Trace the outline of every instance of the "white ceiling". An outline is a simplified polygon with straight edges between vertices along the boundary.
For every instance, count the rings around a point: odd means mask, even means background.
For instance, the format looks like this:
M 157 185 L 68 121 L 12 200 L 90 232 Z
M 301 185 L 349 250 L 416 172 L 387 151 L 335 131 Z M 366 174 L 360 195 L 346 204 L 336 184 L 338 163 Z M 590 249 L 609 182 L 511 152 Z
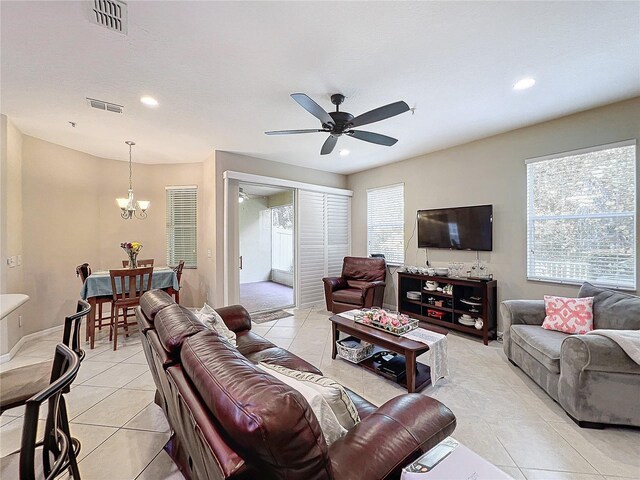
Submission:
M 1 109 L 24 133 L 99 156 L 125 160 L 128 154 L 124 140 L 135 140 L 134 161 L 148 163 L 201 162 L 215 150 L 233 151 L 278 161 L 341 173 L 354 172 L 631 97 L 640 95 L 640 2 L 156 2 L 129 2 L 129 33 L 127 37 L 89 23 L 89 2 L 1 1 Z M 293 92 L 305 92 L 330 111 L 329 94 L 339 92 L 348 96 L 342 109 L 355 115 L 401 99 L 418 110 L 363 128 L 400 139 L 393 148 L 374 145 L 343 137 L 331 156 L 319 156 L 325 134 L 267 137 L 265 130 L 316 128 L 320 123 L 288 97 Z M 88 108 L 84 98 L 88 96 L 125 105 L 123 116 Z M 531 90 L 514 92 L 511 85 L 526 75 L 538 80 Z M 143 93 L 154 96 L 161 104 L 156 110 L 145 107 L 138 100 Z M 341 147 L 352 151 L 348 157 L 338 156 Z M 67 122 L 78 122 L 74 129 Z

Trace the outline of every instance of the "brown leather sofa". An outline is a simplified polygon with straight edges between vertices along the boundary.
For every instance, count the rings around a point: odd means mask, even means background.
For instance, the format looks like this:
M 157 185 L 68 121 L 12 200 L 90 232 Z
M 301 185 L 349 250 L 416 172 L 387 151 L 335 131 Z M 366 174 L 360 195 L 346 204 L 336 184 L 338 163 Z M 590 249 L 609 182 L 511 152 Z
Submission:
M 227 341 L 202 325 L 192 312 L 176 303 L 165 292 L 154 290 L 144 294 L 135 313 L 142 333 L 144 350 L 157 388 L 156 401 L 163 409 L 174 433 L 165 448 L 175 460 L 186 478 L 201 480 L 209 479 L 368 480 L 398 478 L 401 467 L 435 445 L 454 430 L 456 421 L 451 411 L 437 400 L 418 394 L 400 395 L 378 408 L 354 393 L 349 391 L 362 420 L 342 438 L 327 446 L 317 420 L 305 399 L 296 391 L 255 367 L 256 362 L 265 362 L 320 374 L 313 365 L 253 333 L 249 315 L 242 306 L 232 306 L 217 309 L 227 326 L 237 334 L 237 348 L 232 347 Z
M 341 277 L 331 277 L 323 278 L 327 310 L 334 313 L 338 313 L 358 308 L 382 307 L 384 294 L 386 274 L 386 261 L 382 258 L 344 257 Z

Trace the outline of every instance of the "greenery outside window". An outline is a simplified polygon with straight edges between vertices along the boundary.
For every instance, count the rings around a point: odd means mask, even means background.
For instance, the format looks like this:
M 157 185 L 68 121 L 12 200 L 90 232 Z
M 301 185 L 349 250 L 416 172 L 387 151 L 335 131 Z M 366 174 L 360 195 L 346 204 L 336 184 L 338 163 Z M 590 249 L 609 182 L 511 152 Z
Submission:
M 636 141 L 628 141 L 527 160 L 527 279 L 576 284 L 586 281 L 605 287 L 635 290 L 636 286 L 636 155 Z

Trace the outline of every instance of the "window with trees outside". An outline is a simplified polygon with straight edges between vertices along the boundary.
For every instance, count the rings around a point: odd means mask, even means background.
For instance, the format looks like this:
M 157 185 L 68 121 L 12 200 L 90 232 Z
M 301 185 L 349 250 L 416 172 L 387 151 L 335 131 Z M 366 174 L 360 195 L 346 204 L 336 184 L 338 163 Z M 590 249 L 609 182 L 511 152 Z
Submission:
M 636 141 L 629 141 L 527 160 L 527 279 L 562 283 L 579 284 L 585 281 L 605 287 L 636 290 Z
M 384 254 L 387 263 L 404 264 L 404 184 L 397 184 L 388 186 L 367 190 L 367 254 Z

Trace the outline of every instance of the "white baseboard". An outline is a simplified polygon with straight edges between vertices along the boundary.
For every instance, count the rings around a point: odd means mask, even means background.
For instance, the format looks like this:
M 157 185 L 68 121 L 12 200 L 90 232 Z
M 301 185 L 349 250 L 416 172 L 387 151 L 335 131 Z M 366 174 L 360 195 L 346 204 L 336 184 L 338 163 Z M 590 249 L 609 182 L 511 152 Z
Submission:
M 59 325 L 54 327 L 53 327 L 26 335 L 20 338 L 17 343 L 13 346 L 9 352 L 5 354 L 0 356 L 0 365 L 11 360 L 23 345 L 29 341 L 42 337 L 44 337 L 58 330 L 63 331 L 63 325 Z M 62 340 L 62 335 L 59 339 Z

